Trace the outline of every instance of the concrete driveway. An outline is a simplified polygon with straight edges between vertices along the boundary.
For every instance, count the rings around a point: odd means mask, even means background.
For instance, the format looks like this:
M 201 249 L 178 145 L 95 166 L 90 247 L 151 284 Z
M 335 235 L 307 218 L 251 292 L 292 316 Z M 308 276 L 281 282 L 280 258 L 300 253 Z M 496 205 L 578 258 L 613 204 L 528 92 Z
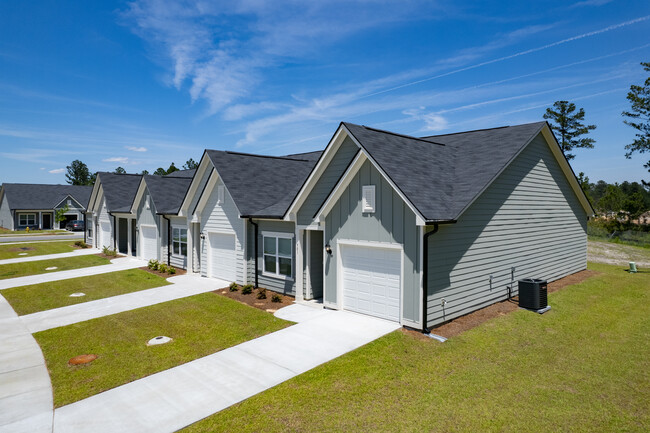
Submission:
M 55 410 L 53 433 L 86 431 L 99 432 L 173 432 L 344 354 L 399 328 L 400 324 L 349 312 L 326 310 L 303 305 L 292 305 L 277 311 L 276 316 L 299 323 L 284 329 L 165 371 L 138 380 Z

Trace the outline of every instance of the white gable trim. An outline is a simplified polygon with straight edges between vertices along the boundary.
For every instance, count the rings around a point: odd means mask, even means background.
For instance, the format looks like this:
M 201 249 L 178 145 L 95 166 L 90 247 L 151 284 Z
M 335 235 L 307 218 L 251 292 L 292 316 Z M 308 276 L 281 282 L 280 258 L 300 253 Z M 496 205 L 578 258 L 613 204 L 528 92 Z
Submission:
M 191 211 L 189 208 L 192 199 L 197 193 L 200 194 L 201 193 L 198 189 L 202 178 L 206 170 L 213 165 L 205 150 L 204 153 L 190 185 L 179 210 L 178 216 L 187 216 Z
M 137 212 L 137 208 L 147 188 L 146 183 L 144 178 L 143 176 L 139 185 L 138 189 L 133 201 L 130 211 L 131 214 L 135 214 Z
M 98 174 L 92 190 L 87 209 L 92 212 L 95 212 L 99 209 L 96 207 L 97 201 L 102 189 L 100 175 Z
M 200 219 L 200 215 L 202 212 L 217 183 L 219 176 L 214 168 L 206 182 L 205 186 L 199 199 L 194 210 L 192 210 L 192 219 L 194 222 L 194 218 Z

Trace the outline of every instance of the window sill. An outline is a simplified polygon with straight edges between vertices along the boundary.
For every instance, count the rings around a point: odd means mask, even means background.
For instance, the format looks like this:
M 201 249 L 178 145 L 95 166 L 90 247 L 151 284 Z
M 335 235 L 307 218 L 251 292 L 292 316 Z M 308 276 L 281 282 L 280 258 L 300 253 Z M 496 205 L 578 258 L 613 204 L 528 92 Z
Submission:
M 294 282 L 294 278 L 280 274 L 276 274 L 270 273 L 263 271 L 260 275 L 279 280 Z

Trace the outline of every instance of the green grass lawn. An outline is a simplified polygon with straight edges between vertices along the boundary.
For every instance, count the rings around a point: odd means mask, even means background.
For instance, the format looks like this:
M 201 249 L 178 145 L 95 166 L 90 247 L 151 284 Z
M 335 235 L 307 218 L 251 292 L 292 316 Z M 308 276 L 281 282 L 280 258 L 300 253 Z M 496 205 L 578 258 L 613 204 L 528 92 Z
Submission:
M 70 257 L 56 259 L 0 265 L 0 279 L 14 278 L 19 277 L 60 271 L 101 265 L 110 264 L 110 260 L 94 255 L 88 255 L 84 256 Z M 57 267 L 57 270 L 45 271 L 47 267 Z
M 393 333 L 195 424 L 187 428 L 189 432 L 218 431 L 408 431 L 474 432 L 493 431 L 525 432 L 559 431 L 650 431 L 650 273 L 630 275 L 623 268 L 596 264 L 589 267 L 603 274 L 549 295 L 550 312 L 542 315 L 520 310 L 488 322 L 446 342 L 421 341 L 399 330 Z
M 44 354 L 54 390 L 54 407 L 59 407 L 126 383 L 213 353 L 285 327 L 291 323 L 279 319 L 270 314 L 214 293 L 210 292 L 194 296 L 40 332 L 34 334 Z M 71 367 L 67 363 L 70 358 L 83 354 L 96 354 L 99 358 L 87 365 Z M 147 347 L 145 342 L 158 335 L 168 336 L 174 339 L 171 343 Z
M 44 235 L 42 234 L 49 235 L 69 233 L 72 234 L 72 232 L 65 230 L 58 229 L 50 230 L 30 230 L 28 233 L 24 230 L 14 231 L 0 227 L 0 234 L 7 234 L 14 235 L 12 234 L 21 235 L 26 235 L 37 234 Z
M 18 315 L 24 315 L 51 309 L 133 292 L 171 284 L 164 278 L 139 269 L 131 269 L 110 273 L 76 278 L 13 288 L 3 290 L 2 295 L 11 305 Z M 70 297 L 69 295 L 77 292 L 82 292 L 87 295 L 83 297 Z
M 26 243 L 4 245 L 0 244 L 0 259 L 7 259 L 23 257 L 29 257 L 48 254 L 66 253 L 74 250 L 73 244 L 68 241 L 59 242 L 56 241 L 52 242 Z M 27 253 L 27 255 L 20 256 L 19 253 Z

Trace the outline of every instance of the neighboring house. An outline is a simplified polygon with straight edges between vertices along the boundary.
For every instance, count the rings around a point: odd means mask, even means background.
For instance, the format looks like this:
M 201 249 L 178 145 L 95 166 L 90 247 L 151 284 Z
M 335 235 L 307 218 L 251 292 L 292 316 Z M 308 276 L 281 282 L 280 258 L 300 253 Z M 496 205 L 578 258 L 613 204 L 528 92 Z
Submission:
M 131 215 L 135 215 L 137 239 L 136 245 L 137 257 L 147 260 L 154 259 L 171 266 L 187 269 L 188 244 L 188 225 L 186 217 L 178 217 L 178 213 L 191 182 L 195 169 L 175 172 L 166 176 L 146 175 L 142 177 L 130 211 Z
M 91 186 L 32 184 L 20 184 L 4 183 L 0 189 L 0 227 L 12 230 L 24 230 L 27 226 L 31 229 L 45 229 L 64 228 L 70 220 L 84 220 L 84 215 L 92 189 Z M 60 222 L 55 221 L 55 215 L 58 210 L 67 208 L 63 215 L 64 219 Z
M 285 211 L 317 160 L 321 152 L 275 157 L 206 149 L 178 215 L 189 220 L 188 247 L 188 269 L 207 277 L 213 277 L 240 283 L 250 283 L 284 293 L 294 294 L 297 270 L 295 244 L 295 223 L 283 220 Z
M 284 224 L 295 223 L 296 256 L 295 268 L 303 271 L 296 274 L 295 292 L 298 300 L 322 297 L 324 306 L 372 315 L 420 329 L 425 329 L 502 300 L 517 292 L 517 280 L 532 277 L 552 281 L 586 268 L 586 223 L 593 210 L 546 122 L 420 138 L 412 137 L 347 123 L 342 123 L 286 212 Z

